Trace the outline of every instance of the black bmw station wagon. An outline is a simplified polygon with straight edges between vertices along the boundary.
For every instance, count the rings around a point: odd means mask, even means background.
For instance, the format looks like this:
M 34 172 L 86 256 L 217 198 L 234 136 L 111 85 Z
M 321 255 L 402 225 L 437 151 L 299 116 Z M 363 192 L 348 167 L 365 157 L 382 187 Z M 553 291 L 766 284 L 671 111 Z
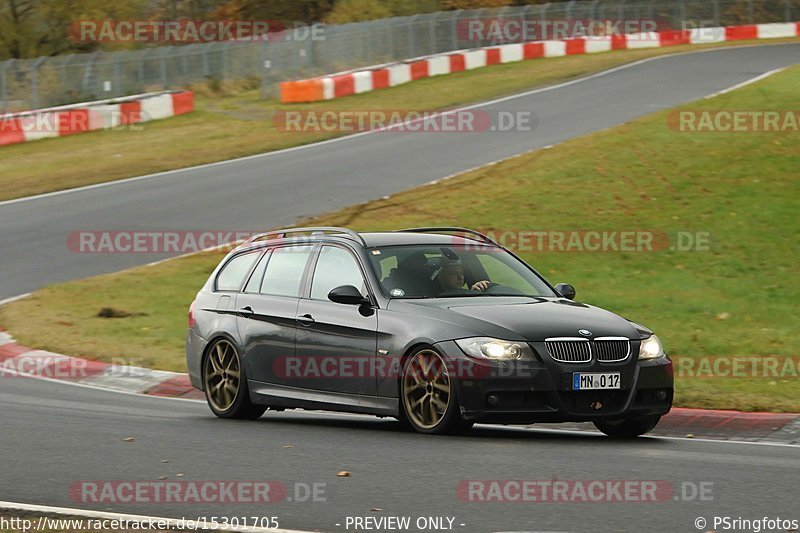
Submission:
M 648 433 L 671 408 L 673 397 L 673 369 L 658 337 L 645 327 L 600 308 L 574 301 L 575 289 L 567 284 L 552 285 L 516 255 L 481 233 L 463 228 L 419 228 L 389 232 L 359 233 L 343 228 L 320 227 L 279 230 L 254 237 L 228 254 L 214 271 L 191 305 L 186 346 L 187 361 L 192 384 L 205 392 L 210 409 L 221 418 L 259 418 L 265 410 L 308 409 L 341 411 L 394 417 L 421 433 L 463 432 L 475 423 L 527 424 L 537 422 L 590 421 L 610 437 L 625 438 Z

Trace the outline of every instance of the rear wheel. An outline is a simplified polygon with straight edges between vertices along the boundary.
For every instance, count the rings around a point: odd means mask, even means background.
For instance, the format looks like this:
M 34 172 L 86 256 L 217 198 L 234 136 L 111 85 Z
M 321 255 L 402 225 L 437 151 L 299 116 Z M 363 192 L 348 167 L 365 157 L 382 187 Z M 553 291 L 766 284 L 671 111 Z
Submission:
M 403 368 L 400 389 L 404 419 L 417 432 L 431 434 L 456 433 L 468 430 L 472 425 L 461 417 L 456 388 L 448 371 L 446 363 L 442 356 L 431 348 L 422 348 L 407 358 Z
M 208 404 L 213 413 L 220 418 L 249 419 L 257 419 L 265 412 L 266 406 L 255 405 L 251 402 L 246 378 L 241 360 L 237 350 L 231 342 L 225 339 L 219 339 L 210 348 L 204 363 L 203 372 L 204 387 Z
M 651 417 L 647 417 L 602 421 L 595 421 L 594 424 L 599 430 L 608 436 L 613 438 L 622 439 L 634 438 L 647 433 L 654 429 L 660 420 L 660 416 L 655 416 Z

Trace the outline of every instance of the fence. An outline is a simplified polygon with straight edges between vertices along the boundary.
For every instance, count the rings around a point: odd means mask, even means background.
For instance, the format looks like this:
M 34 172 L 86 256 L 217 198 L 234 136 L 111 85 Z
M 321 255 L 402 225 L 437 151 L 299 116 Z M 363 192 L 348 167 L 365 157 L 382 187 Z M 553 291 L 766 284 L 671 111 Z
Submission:
M 469 20 L 513 20 L 529 22 L 563 20 L 656 20 L 663 29 L 796 21 L 800 16 L 800 0 L 572 0 L 574 1 L 491 9 L 446 11 L 357 23 L 314 27 L 318 38 L 286 38 L 288 34 L 270 34 L 270 39 L 259 41 L 228 41 L 148 48 L 131 51 L 103 52 L 0 62 L 0 111 L 15 111 L 183 87 L 191 84 L 243 80 L 261 88 L 263 97 L 274 95 L 279 81 L 324 74 L 414 57 L 497 43 L 470 38 L 464 27 Z

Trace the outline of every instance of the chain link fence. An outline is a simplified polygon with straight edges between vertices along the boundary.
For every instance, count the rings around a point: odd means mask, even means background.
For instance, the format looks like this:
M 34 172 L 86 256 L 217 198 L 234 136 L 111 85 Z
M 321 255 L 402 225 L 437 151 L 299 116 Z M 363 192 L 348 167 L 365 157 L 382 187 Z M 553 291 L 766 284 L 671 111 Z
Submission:
M 319 75 L 426 55 L 494 44 L 497 40 L 475 40 L 465 29 L 471 20 L 512 20 L 533 23 L 541 21 L 607 20 L 657 21 L 660 30 L 793 21 L 800 19 L 800 0 L 574 0 L 563 2 L 489 9 L 449 11 L 339 25 L 317 26 L 283 34 L 261 41 L 228 41 L 148 48 L 133 51 L 103 52 L 0 62 L 0 111 L 18 111 L 183 87 L 193 84 L 243 81 L 260 88 L 264 97 L 275 95 L 280 81 Z

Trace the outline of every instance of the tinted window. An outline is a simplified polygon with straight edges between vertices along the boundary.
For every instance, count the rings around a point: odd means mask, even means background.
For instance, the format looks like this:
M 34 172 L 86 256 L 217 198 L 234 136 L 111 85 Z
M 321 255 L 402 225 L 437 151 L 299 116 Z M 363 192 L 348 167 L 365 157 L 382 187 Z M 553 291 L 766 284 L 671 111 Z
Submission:
M 496 254 L 487 254 L 477 253 L 476 256 L 483 267 L 488 277 L 491 281 L 507 287 L 513 288 L 527 294 L 530 290 L 531 285 L 522 274 L 507 263 L 500 260 Z
M 362 274 L 357 261 L 352 254 L 344 249 L 333 246 L 323 246 L 315 270 L 312 282 L 311 299 L 326 300 L 331 289 L 344 285 L 354 285 L 365 295 L 365 286 Z
M 254 270 L 250 278 L 245 287 L 244 292 L 249 293 L 258 293 L 263 279 L 264 273 L 271 251 L 268 251 L 262 258 Z
M 295 246 L 275 248 L 267 264 L 260 292 L 264 294 L 283 296 L 298 296 L 304 270 L 312 249 L 312 245 Z
M 500 248 L 486 245 L 471 244 L 467 245 L 435 246 L 419 245 L 388 246 L 370 249 L 370 260 L 385 292 L 393 298 L 417 298 L 483 296 L 556 296 L 547 284 L 518 259 Z
M 255 261 L 259 257 L 259 253 L 246 253 L 235 257 L 228 262 L 218 276 L 216 286 L 218 291 L 238 291 L 242 284 L 247 274 Z

